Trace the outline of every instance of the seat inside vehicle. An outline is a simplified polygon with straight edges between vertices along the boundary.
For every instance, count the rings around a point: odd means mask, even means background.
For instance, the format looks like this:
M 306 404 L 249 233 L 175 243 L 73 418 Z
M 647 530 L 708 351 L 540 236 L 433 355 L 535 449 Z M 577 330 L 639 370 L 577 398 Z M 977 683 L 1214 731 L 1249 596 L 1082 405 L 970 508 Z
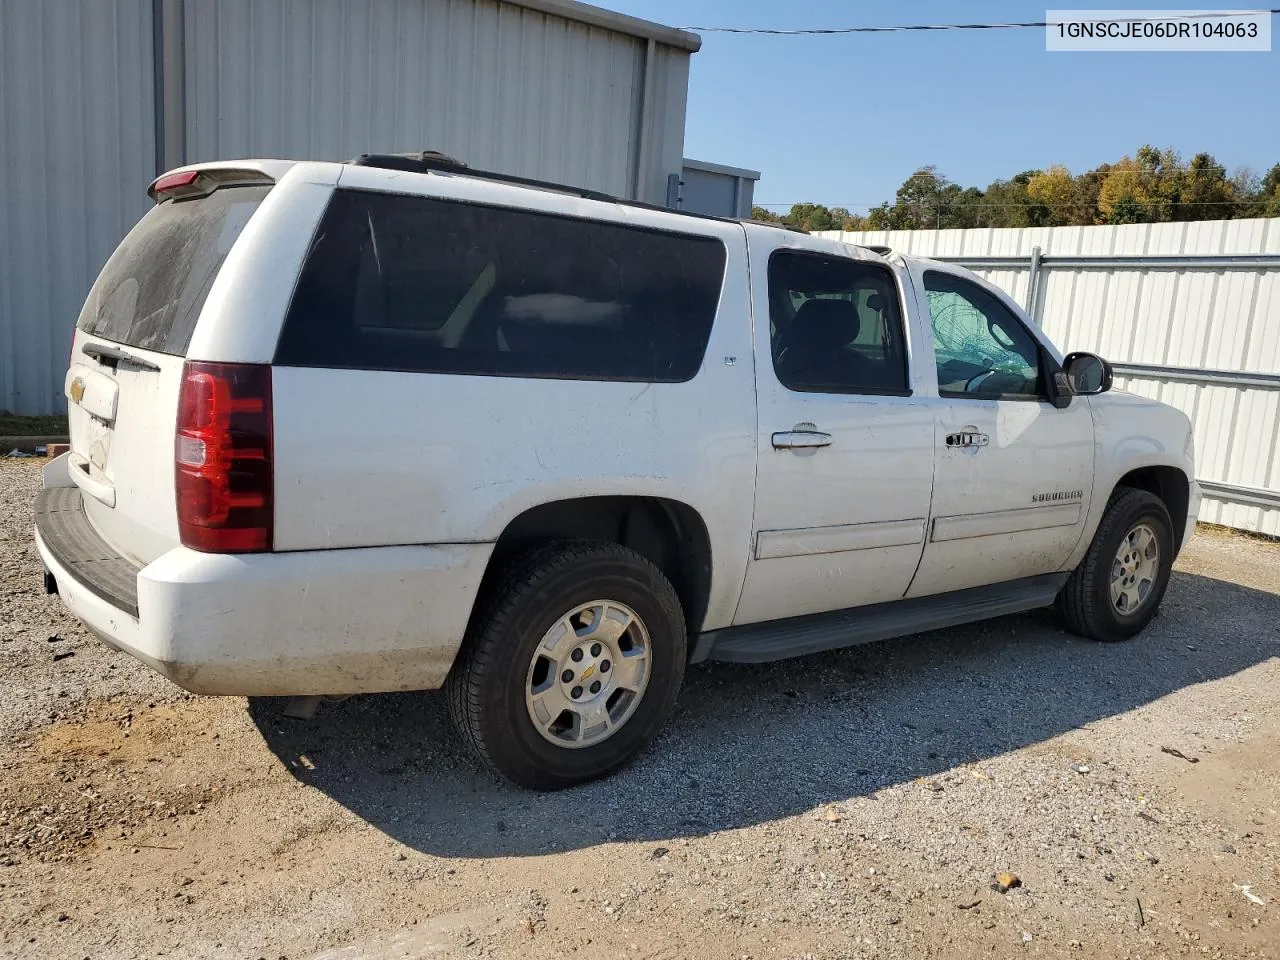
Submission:
M 830 384 L 867 384 L 877 378 L 877 366 L 849 346 L 858 336 L 861 321 L 855 303 L 844 299 L 815 298 L 805 302 L 796 313 L 779 357 L 779 373 L 792 380 L 812 385 Z

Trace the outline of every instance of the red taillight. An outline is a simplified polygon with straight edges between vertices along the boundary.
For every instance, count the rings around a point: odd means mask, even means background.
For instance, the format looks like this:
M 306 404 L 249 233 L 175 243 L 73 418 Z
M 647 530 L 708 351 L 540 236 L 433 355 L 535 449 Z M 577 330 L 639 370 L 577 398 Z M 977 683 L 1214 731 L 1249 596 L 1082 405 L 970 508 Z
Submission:
M 229 553 L 269 551 L 272 545 L 273 505 L 271 370 L 270 366 L 187 361 L 179 396 L 175 454 L 175 480 L 179 534 L 183 545 L 200 551 Z

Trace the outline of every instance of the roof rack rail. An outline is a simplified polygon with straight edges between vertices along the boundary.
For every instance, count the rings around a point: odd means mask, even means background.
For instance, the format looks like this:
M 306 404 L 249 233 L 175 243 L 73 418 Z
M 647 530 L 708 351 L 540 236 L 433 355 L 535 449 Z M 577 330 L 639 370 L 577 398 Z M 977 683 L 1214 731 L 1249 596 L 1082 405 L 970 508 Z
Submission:
M 766 220 L 761 220 L 748 217 L 741 218 L 727 218 L 737 222 L 804 234 L 809 234 L 803 228 L 784 223 Z M 712 217 L 715 219 L 726 219 L 724 218 Z
M 643 201 L 622 198 L 596 190 L 491 171 L 472 168 L 461 161 L 436 151 L 384 154 L 362 154 L 347 162 L 352 165 L 364 166 L 418 173 L 447 173 L 565 194 L 586 199 L 689 217 L 724 222 L 740 222 L 739 218 L 729 218 L 671 208 Z
M 480 170 L 471 168 L 461 161 L 436 151 L 423 151 L 412 153 L 380 154 L 362 154 L 348 162 L 354 165 L 421 173 L 439 172 L 457 174 L 521 186 L 569 194 L 587 199 L 616 203 L 631 203 L 600 191 L 491 171 Z

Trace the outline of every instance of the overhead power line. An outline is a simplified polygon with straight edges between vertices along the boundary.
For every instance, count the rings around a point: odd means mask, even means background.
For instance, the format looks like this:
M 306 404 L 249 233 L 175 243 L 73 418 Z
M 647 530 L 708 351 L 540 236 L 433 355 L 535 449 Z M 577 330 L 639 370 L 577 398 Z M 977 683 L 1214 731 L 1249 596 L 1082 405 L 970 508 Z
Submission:
M 716 26 L 689 26 L 680 28 L 688 31 L 788 36 L 890 33 L 917 31 L 989 30 L 1043 28 L 1079 21 L 1041 21 L 992 23 L 917 24 L 828 28 L 759 28 Z M 1095 23 L 1154 23 L 1184 20 L 1197 20 L 1238 17 L 1244 14 L 1280 14 L 1280 7 L 1244 11 L 1212 12 L 1154 17 L 1108 18 L 1091 17 L 1086 19 Z

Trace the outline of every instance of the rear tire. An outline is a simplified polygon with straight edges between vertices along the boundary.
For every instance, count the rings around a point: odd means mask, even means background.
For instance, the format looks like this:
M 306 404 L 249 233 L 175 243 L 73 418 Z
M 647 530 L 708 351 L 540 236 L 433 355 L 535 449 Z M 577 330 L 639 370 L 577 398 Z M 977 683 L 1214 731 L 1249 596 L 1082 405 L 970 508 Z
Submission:
M 1057 610 L 1071 631 L 1096 640 L 1110 642 L 1125 640 L 1143 630 L 1155 615 L 1168 584 L 1175 550 L 1173 528 L 1165 503 L 1147 491 L 1121 487 L 1113 494 L 1088 550 L 1057 598 Z
M 573 541 L 545 544 L 514 560 L 482 599 L 446 685 L 451 716 L 466 743 L 487 766 L 518 785 L 540 790 L 560 789 L 601 777 L 629 762 L 651 742 L 671 715 L 682 680 L 686 657 L 685 619 L 676 593 L 659 568 L 635 552 L 610 542 Z

